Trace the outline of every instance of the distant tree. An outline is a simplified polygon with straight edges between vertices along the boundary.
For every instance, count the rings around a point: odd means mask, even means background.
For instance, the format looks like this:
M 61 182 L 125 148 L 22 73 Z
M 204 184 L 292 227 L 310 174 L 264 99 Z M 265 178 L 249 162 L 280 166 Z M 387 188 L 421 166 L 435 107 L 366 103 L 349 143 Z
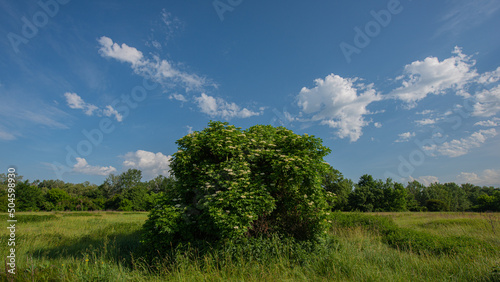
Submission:
M 36 186 L 32 186 L 26 181 L 24 182 L 18 182 L 16 186 L 16 207 L 21 211 L 38 211 L 42 207 L 43 197 L 42 192 L 40 188 Z
M 118 194 L 120 194 L 125 190 L 129 189 L 141 183 L 142 173 L 140 170 L 134 169 L 130 169 L 117 176 L 113 174 L 108 175 L 108 176 L 102 185 L 99 186 L 99 189 L 105 197 L 109 199 Z
M 129 207 L 130 205 L 130 210 L 139 211 L 145 211 L 150 209 L 152 204 L 153 198 L 148 192 L 146 184 L 140 184 L 126 190 L 122 194 L 122 201 L 128 200 L 126 204 L 120 202 L 120 206 L 125 206 Z
M 172 190 L 173 189 L 173 185 L 175 185 L 175 180 L 172 176 L 167 177 L 160 175 L 159 175 L 147 183 L 148 190 L 152 193 L 158 193 L 162 192 L 167 193 L 167 192 Z
M 481 195 L 477 198 L 477 203 L 476 210 L 481 211 L 500 211 L 500 190 L 498 190 L 493 192 L 491 196 L 485 193 Z
M 374 202 L 375 196 L 372 192 L 376 189 L 375 187 L 377 184 L 371 175 L 366 174 L 361 176 L 353 191 L 349 195 L 348 200 L 350 209 L 354 211 L 370 212 L 374 210 Z
M 430 211 L 434 212 L 441 211 L 447 211 L 448 209 L 448 207 L 446 203 L 438 199 L 430 199 L 426 201 L 426 206 L 429 212 Z
M 469 209 L 471 205 L 471 204 L 467 196 L 467 194 L 466 190 L 459 186 L 455 183 L 451 182 L 452 183 L 445 183 L 444 185 L 449 195 L 448 197 L 449 201 L 447 204 L 449 206 L 449 210 L 452 211 L 464 211 Z
M 345 179 L 342 174 L 337 170 L 330 166 L 327 172 L 323 176 L 322 185 L 325 190 L 333 193 L 337 196 L 333 208 L 335 210 L 347 210 L 349 202 L 348 201 L 348 197 L 352 190 L 354 185 L 350 179 Z
M 48 190 L 45 196 L 46 201 L 51 204 L 46 204 L 45 207 L 52 207 L 56 210 L 60 210 L 71 209 L 70 198 L 69 194 L 65 191 L 59 188 L 54 188 L 49 190 Z
M 391 179 L 387 179 L 383 189 L 384 191 L 384 202 L 386 206 L 384 209 L 386 211 L 407 211 L 407 194 L 405 189 L 403 185 L 399 183 L 395 182 L 394 183 Z
M 406 187 L 407 195 L 407 206 L 410 211 L 417 211 L 421 210 L 423 206 L 425 206 L 426 199 L 423 198 L 422 194 L 425 188 L 425 186 L 419 182 L 415 180 L 412 180 L 414 181 L 408 183 Z

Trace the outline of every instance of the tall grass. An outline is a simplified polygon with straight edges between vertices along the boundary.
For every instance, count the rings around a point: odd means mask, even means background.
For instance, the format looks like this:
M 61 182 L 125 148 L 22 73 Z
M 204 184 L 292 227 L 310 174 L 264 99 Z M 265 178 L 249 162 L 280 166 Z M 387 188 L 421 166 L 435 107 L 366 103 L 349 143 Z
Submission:
M 330 219 L 332 226 L 325 235 L 316 242 L 299 242 L 288 238 L 252 239 L 243 239 L 239 242 L 227 241 L 215 246 L 178 246 L 152 260 L 144 258 L 139 240 L 141 227 L 148 213 L 101 213 L 20 213 L 16 235 L 16 281 L 218 281 L 226 280 L 239 281 L 374 281 L 500 281 L 500 242 L 491 233 L 491 223 L 479 215 L 460 214 L 400 213 L 377 215 L 367 214 L 333 213 Z M 0 228 L 0 249 L 6 257 L 9 248 L 7 245 L 8 229 Z M 4 269 L 0 275 L 4 280 L 8 278 Z M 454 229 L 461 230 L 459 234 L 453 233 Z M 500 218 L 499 214 L 494 214 L 495 220 Z

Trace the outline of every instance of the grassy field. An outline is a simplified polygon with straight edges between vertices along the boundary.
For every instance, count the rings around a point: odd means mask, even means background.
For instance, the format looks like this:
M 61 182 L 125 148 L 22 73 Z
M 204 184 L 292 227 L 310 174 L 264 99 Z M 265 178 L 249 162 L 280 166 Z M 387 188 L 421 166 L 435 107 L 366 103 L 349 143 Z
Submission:
M 228 243 L 216 249 L 201 254 L 188 248 L 176 252 L 170 257 L 146 262 L 140 255 L 140 229 L 147 217 L 147 213 L 107 212 L 18 213 L 18 222 L 16 226 L 16 270 L 15 281 L 216 281 L 224 280 L 239 281 L 414 281 L 500 281 L 500 214 L 456 213 L 374 213 L 370 214 L 336 213 L 331 214 L 331 229 L 316 245 L 277 239 L 259 240 L 249 240 L 244 245 Z M 0 229 L 0 249 L 4 259 L 9 255 L 7 217 L 4 213 L 2 217 L 5 227 Z M 5 265 L 1 272 L 2 280 L 13 279 L 6 274 Z

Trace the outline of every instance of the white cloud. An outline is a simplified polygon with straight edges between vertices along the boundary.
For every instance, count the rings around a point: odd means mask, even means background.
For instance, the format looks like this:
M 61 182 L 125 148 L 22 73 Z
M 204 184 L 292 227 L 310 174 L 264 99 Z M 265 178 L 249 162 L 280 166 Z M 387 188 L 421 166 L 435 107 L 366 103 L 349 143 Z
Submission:
M 480 116 L 489 117 L 497 114 L 500 110 L 500 85 L 498 85 L 490 90 L 485 89 L 478 93 L 474 96 L 476 102 L 473 107 L 473 116 Z
M 424 150 L 441 155 L 452 157 L 456 157 L 464 155 L 468 153 L 472 149 L 480 147 L 488 138 L 496 136 L 497 134 L 496 130 L 493 128 L 486 130 L 481 130 L 474 132 L 471 136 L 458 140 L 456 139 L 449 142 L 446 142 L 440 145 L 435 145 L 423 147 Z
M 427 109 L 429 110 L 424 110 L 420 112 L 417 112 L 417 114 L 422 115 L 428 115 L 434 113 L 434 111 L 432 110 Z
M 164 155 L 161 152 L 155 153 L 142 150 L 139 150 L 135 152 L 130 152 L 125 155 L 125 160 L 122 165 L 128 168 L 133 168 L 138 169 L 142 171 L 143 175 L 146 179 L 151 179 L 159 175 L 168 176 L 170 175 L 170 164 L 172 157 Z
M 438 95 L 444 93 L 448 90 L 453 90 L 458 91 L 462 90 L 463 86 L 477 75 L 476 71 L 471 68 L 475 65 L 475 61 L 471 60 L 470 57 L 463 54 L 461 48 L 455 47 L 453 53 L 455 55 L 440 62 L 437 57 L 428 57 L 421 61 L 416 61 L 405 66 L 404 71 L 405 75 L 398 77 L 397 80 L 402 80 L 402 86 L 392 91 L 389 96 L 402 100 L 407 103 L 409 107 L 415 106 L 418 101 L 430 94 Z
M 428 186 L 431 184 L 435 183 L 439 183 L 439 181 L 438 177 L 434 176 L 422 176 L 415 178 L 414 178 L 410 176 L 408 182 L 411 182 L 415 180 L 424 185 L 424 186 Z
M 110 105 L 108 105 L 103 111 L 103 113 L 104 115 L 109 117 L 114 115 L 116 119 L 118 122 L 122 122 L 123 118 L 123 116 L 115 109 Z
M 475 123 L 474 126 L 492 127 L 500 126 L 500 118 L 496 118 L 496 117 L 490 120 L 488 120 L 480 121 Z
M 500 80 L 500 67 L 497 67 L 497 69 L 491 72 L 487 72 L 479 76 L 478 81 L 478 83 L 483 84 L 489 84 L 497 82 Z
M 104 109 L 100 109 L 96 106 L 91 104 L 86 103 L 79 95 L 75 93 L 70 93 L 68 92 L 63 95 L 67 98 L 66 99 L 68 106 L 73 109 L 79 109 L 83 110 L 86 115 L 92 116 L 95 112 L 99 116 L 102 114 L 109 117 L 111 116 L 115 116 L 115 119 L 119 122 L 123 122 L 123 116 L 116 110 L 110 105 L 106 106 Z
M 431 119 L 428 118 L 428 119 L 417 120 L 414 122 L 421 126 L 435 124 L 438 119 Z
M 186 102 L 188 101 L 185 97 L 184 95 L 175 93 L 169 96 L 169 99 L 174 99 L 182 102 Z
M 97 40 L 100 43 L 101 47 L 98 52 L 104 57 L 108 57 L 116 59 L 123 62 L 127 62 L 132 64 L 133 66 L 144 63 L 143 58 L 143 54 L 134 47 L 130 47 L 124 43 L 121 46 L 116 43 L 113 43 L 112 39 L 107 37 L 103 36 Z
M 400 137 L 394 142 L 407 142 L 412 138 L 410 137 L 414 137 L 416 135 L 415 132 L 404 132 L 406 133 L 402 133 L 398 135 Z
M 64 95 L 66 99 L 68 106 L 73 109 L 82 109 L 86 115 L 92 116 L 94 112 L 99 108 L 94 105 L 90 104 L 89 104 L 83 101 L 83 100 L 78 94 L 74 93 L 66 92 Z
M 202 112 L 212 117 L 220 117 L 224 119 L 229 119 L 234 117 L 241 118 L 247 118 L 253 116 L 257 116 L 263 113 L 255 112 L 251 111 L 246 108 L 241 109 L 239 106 L 234 103 L 227 103 L 224 99 L 220 98 L 216 98 L 202 93 L 200 97 L 194 97 L 195 101 Z
M 376 128 L 381 128 L 382 126 L 382 124 L 378 122 L 375 122 L 374 125 Z
M 493 186 L 500 187 L 500 169 L 498 170 L 490 169 L 486 169 L 479 175 L 475 173 L 463 172 L 458 175 L 456 182 L 461 183 L 469 183 L 477 185 L 486 186 Z
M 102 47 L 98 50 L 102 56 L 116 59 L 123 62 L 131 63 L 132 68 L 135 73 L 144 77 L 150 78 L 165 86 L 171 87 L 180 84 L 188 90 L 197 89 L 202 89 L 207 83 L 207 79 L 194 74 L 187 73 L 179 70 L 170 62 L 155 56 L 150 59 L 145 58 L 142 53 L 135 48 L 124 44 L 120 46 L 109 38 L 103 35 L 98 41 Z
M 358 140 L 362 134 L 362 128 L 370 123 L 364 120 L 365 115 L 372 114 L 367 110 L 367 106 L 372 102 L 381 100 L 381 98 L 372 87 L 372 85 L 365 85 L 361 83 L 354 85 L 358 78 L 343 78 L 337 75 L 331 74 L 324 79 L 319 78 L 315 80 L 316 87 L 310 89 L 303 87 L 298 95 L 298 104 L 304 114 L 313 114 L 312 121 L 321 121 L 322 124 L 338 129 L 337 135 L 341 138 L 349 137 L 351 142 Z
M 91 175 L 99 175 L 106 176 L 110 174 L 110 173 L 117 172 L 115 168 L 111 166 L 106 167 L 98 166 L 92 166 L 87 163 L 86 159 L 76 157 L 77 162 L 73 168 L 73 172 L 76 172 Z

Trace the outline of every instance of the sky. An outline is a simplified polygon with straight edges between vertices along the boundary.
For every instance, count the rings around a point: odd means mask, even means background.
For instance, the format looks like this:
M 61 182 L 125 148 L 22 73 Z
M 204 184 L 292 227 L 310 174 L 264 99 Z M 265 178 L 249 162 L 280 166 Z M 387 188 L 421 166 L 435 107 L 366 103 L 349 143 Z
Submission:
M 360 1 L 263 1 L 229 0 L 152 1 L 0 0 L 0 171 L 5 174 L 11 166 L 27 180 L 61 179 L 67 182 L 101 184 L 110 173 L 119 174 L 130 168 L 141 169 L 144 181 L 169 173 L 169 164 L 177 148 L 175 141 L 191 132 L 203 130 L 210 120 L 225 121 L 245 129 L 258 124 L 284 126 L 298 134 L 309 134 L 320 138 L 333 151 L 324 160 L 355 182 L 366 173 L 377 179 L 391 178 L 404 184 L 415 179 L 425 184 L 453 182 L 500 187 L 500 35 L 500 2 L 495 0 L 417 1 L 406 0 Z

